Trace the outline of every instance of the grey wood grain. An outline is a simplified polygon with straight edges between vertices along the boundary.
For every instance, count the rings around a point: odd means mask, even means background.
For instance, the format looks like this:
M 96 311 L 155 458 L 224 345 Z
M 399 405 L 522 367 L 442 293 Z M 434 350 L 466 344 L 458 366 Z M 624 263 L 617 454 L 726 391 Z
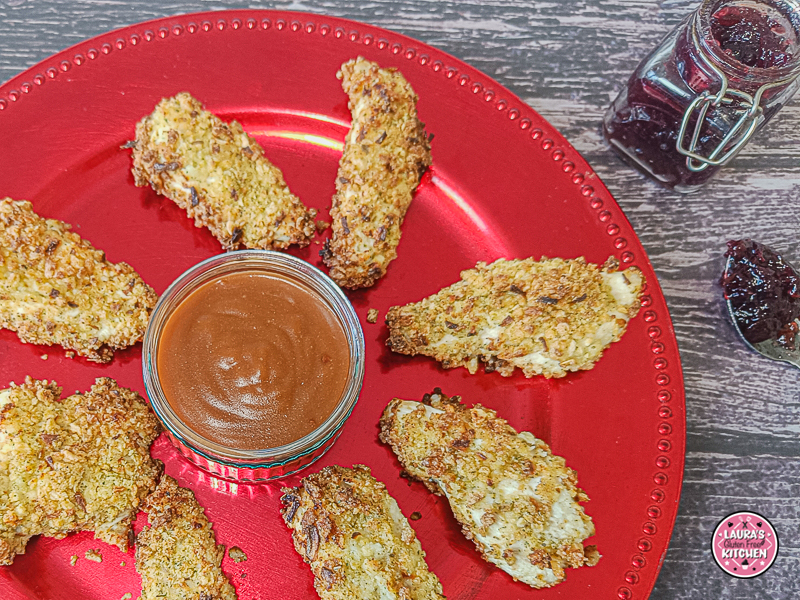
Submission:
M 685 196 L 660 188 L 621 163 L 603 144 L 599 129 L 600 117 L 638 62 L 696 3 L 686 0 L 568 0 L 529 2 L 517 0 L 453 0 L 445 2 L 378 0 L 314 0 L 279 2 L 108 0 L 1 0 L 0 5 L 0 80 L 5 80 L 51 54 L 88 37 L 143 20 L 178 13 L 229 8 L 274 8 L 317 12 L 364 21 L 410 35 L 453 54 L 498 80 L 554 124 L 594 167 L 623 208 L 649 254 L 667 298 L 678 337 L 686 379 L 688 426 L 688 447 L 683 496 L 673 539 L 653 595 L 653 600 L 717 598 L 786 599 L 800 597 L 800 513 L 800 371 L 759 358 L 746 351 L 726 321 L 717 285 L 726 239 L 750 236 L 782 250 L 789 259 L 800 265 L 800 141 L 797 134 L 800 117 L 800 99 L 786 107 L 733 164 L 697 195 Z M 723 516 L 740 509 L 754 510 L 770 517 L 782 536 L 782 551 L 772 571 L 754 580 L 732 580 L 713 564 L 708 548 L 712 529 Z

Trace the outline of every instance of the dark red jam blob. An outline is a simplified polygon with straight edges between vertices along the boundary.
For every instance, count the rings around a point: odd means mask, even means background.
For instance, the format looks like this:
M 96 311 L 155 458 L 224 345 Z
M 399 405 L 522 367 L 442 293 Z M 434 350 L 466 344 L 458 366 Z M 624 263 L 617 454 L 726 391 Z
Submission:
M 791 265 L 769 247 L 749 239 L 735 241 L 729 241 L 725 256 L 731 258 L 731 263 L 720 280 L 726 299 L 730 301 L 735 318 L 744 337 L 753 344 L 772 339 L 781 339 L 784 346 L 793 347 L 793 336 L 787 335 L 792 328 L 792 323 L 800 314 L 800 278 Z
M 725 53 L 735 60 L 749 67 L 766 68 L 777 67 L 787 64 L 792 58 L 791 43 L 787 36 L 788 32 L 785 26 L 757 9 L 745 6 L 724 6 L 711 16 L 711 32 L 714 39 Z

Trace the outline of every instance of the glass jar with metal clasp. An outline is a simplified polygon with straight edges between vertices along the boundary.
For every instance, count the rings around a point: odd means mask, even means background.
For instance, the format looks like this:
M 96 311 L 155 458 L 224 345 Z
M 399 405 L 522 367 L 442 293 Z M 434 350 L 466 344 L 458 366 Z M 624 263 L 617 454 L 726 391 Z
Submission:
M 606 139 L 621 156 L 661 183 L 682 192 L 695 191 L 729 161 L 792 97 L 800 83 L 800 0 L 704 0 L 700 7 L 680 23 L 637 68 L 604 117 L 603 128 Z

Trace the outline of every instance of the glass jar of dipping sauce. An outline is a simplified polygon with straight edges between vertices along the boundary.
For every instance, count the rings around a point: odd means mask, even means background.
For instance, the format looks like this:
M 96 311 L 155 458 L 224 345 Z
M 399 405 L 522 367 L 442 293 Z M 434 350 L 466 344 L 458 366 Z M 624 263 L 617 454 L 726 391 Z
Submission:
M 207 260 L 187 271 L 170 286 L 156 306 L 145 334 L 143 360 L 145 386 L 152 405 L 176 448 L 199 467 L 231 480 L 254 481 L 283 477 L 309 465 L 331 446 L 355 404 L 363 378 L 364 341 L 361 327 L 350 302 L 330 279 L 308 263 L 286 254 L 255 249 L 224 254 Z
M 621 156 L 661 183 L 682 192 L 696 191 L 747 143 L 754 133 L 763 127 L 794 94 L 800 83 L 800 4 L 797 0 L 704 0 L 698 10 L 682 21 L 639 66 L 605 115 L 603 125 L 605 138 Z

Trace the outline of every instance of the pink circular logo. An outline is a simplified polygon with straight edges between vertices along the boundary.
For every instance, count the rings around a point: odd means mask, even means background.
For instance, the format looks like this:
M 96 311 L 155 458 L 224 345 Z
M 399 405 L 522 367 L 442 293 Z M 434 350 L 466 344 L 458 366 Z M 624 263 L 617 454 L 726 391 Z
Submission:
M 729 575 L 739 578 L 751 578 L 761 575 L 771 567 L 777 556 L 779 547 L 778 536 L 771 523 L 765 518 L 753 512 L 738 512 L 730 515 L 721 521 L 715 529 L 712 540 L 712 554 L 719 567 Z

